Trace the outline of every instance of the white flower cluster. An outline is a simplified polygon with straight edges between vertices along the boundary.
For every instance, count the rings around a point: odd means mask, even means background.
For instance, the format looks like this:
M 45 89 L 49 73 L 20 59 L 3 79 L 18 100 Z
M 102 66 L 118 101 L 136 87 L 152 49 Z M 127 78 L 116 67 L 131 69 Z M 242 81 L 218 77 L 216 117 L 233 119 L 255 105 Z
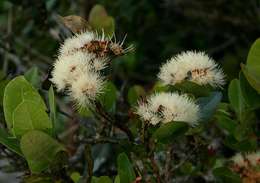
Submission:
M 173 57 L 166 63 L 161 67 L 158 76 L 164 85 L 174 85 L 182 82 L 186 80 L 196 83 L 200 85 L 204 85 L 208 84 L 214 87 L 221 87 L 224 83 L 224 76 L 223 72 L 215 62 L 207 55 L 203 52 L 187 51 L 188 52 L 183 52 Z M 185 95 L 180 95 L 176 93 L 157 93 L 149 98 L 147 101 L 143 101 L 139 102 L 136 113 L 144 120 L 152 124 L 156 124 L 161 122 L 166 123 L 172 121 L 184 121 L 188 123 L 192 126 L 196 125 L 199 119 L 199 106 L 190 99 Z
M 255 166 L 259 166 L 260 164 L 260 151 L 257 152 L 248 154 L 247 154 L 244 156 L 243 156 L 239 153 L 237 154 L 233 157 L 232 158 L 233 163 L 240 168 L 246 168 L 250 166 L 255 167 Z
M 186 80 L 191 81 L 200 85 L 204 85 L 208 84 L 214 87 L 218 87 L 224 85 L 224 76 L 223 72 L 216 63 L 216 62 L 203 52 L 187 51 L 188 52 L 183 52 L 173 57 L 165 64 L 161 67 L 158 75 L 159 79 L 164 83 L 162 84 L 170 85 L 174 85 L 182 82 Z
M 109 58 L 108 51 L 109 45 L 116 44 L 111 42 L 111 40 L 105 37 L 103 33 L 102 37 L 97 34 L 92 32 L 83 32 L 65 40 L 59 51 L 59 55 L 54 64 L 54 68 L 52 72 L 52 76 L 51 80 L 55 85 L 58 91 L 64 91 L 79 105 L 86 105 L 91 104 L 102 91 L 104 87 L 105 80 L 103 76 L 101 75 L 101 71 L 106 68 Z
M 161 122 L 165 123 L 173 121 L 181 121 L 186 122 L 190 125 L 192 126 L 196 125 L 197 122 L 199 118 L 199 107 L 186 95 L 181 95 L 177 93 L 158 93 L 153 95 L 146 101 L 139 101 L 139 105 L 136 110 L 136 112 L 143 120 L 152 124 L 155 125 Z

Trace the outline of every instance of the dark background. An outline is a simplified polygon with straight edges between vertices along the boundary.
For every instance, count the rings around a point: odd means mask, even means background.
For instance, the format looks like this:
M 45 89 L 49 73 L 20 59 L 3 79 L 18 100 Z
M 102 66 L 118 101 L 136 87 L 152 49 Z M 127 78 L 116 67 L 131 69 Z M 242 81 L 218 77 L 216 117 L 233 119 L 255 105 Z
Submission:
M 239 64 L 245 61 L 249 49 L 254 40 L 258 38 L 260 34 L 260 0 L 250 0 L 246 1 L 240 0 L 216 0 L 212 1 L 200 0 L 114 0 L 77 0 L 79 1 L 57 0 L 8 0 L 10 1 L 0 0 L 0 28 L 1 34 L 0 41 L 1 53 L 0 57 L 2 61 L 5 49 L 17 57 L 17 61 L 8 65 L 8 73 L 16 75 L 30 67 L 36 65 L 41 69 L 42 73 L 46 73 L 53 60 L 62 37 L 64 37 L 60 29 L 60 24 L 56 17 L 58 14 L 62 16 L 73 15 L 79 15 L 87 18 L 90 10 L 97 3 L 104 5 L 109 15 L 114 16 L 116 23 L 116 33 L 117 37 L 122 39 L 125 33 L 127 33 L 127 44 L 133 43 L 136 47 L 136 51 L 126 57 L 122 57 L 114 65 L 113 72 L 113 76 L 119 83 L 123 80 L 129 80 L 134 83 L 147 84 L 155 81 L 158 70 L 160 65 L 173 55 L 185 50 L 202 50 L 207 52 L 215 59 L 222 64 L 229 80 L 238 76 Z

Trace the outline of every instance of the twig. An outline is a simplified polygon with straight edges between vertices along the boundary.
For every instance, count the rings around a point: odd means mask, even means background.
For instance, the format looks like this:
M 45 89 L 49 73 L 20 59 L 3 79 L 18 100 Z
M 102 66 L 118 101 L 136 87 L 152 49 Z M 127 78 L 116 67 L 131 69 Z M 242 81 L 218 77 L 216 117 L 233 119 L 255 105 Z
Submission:
M 117 139 L 104 137 L 103 138 L 91 139 L 84 139 L 80 141 L 87 144 L 98 144 L 107 143 L 120 144 L 120 139 Z
M 91 181 L 93 173 L 93 168 L 94 164 L 92 156 L 91 146 L 88 143 L 85 147 L 85 158 L 87 162 L 87 172 L 86 179 L 86 183 L 91 183 Z

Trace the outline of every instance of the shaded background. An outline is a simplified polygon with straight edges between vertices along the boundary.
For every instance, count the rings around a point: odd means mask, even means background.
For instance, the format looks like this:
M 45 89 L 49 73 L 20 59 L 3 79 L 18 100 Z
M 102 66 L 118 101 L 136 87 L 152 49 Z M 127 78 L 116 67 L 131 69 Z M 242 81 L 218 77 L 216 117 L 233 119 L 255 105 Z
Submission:
M 106 0 L 81 0 L 75 1 L 39 0 L 35 1 L 31 0 L 1 0 L 0 5 L 0 11 L 2 12 L 0 16 L 1 45 L 1 59 L 3 59 L 3 53 L 6 49 L 15 56 L 13 63 L 8 65 L 8 71 L 16 74 L 33 65 L 37 65 L 44 73 L 53 61 L 61 37 L 60 25 L 56 15 L 64 16 L 73 14 L 87 17 L 91 8 L 98 3 L 104 5 L 109 15 L 114 16 L 116 23 L 116 34 L 121 40 L 126 32 L 128 36 L 127 43 L 134 43 L 136 50 L 132 55 L 121 59 L 114 67 L 114 76 L 119 80 L 127 79 L 139 83 L 151 83 L 155 78 L 160 64 L 173 55 L 184 50 L 204 50 L 223 65 L 229 79 L 236 77 L 239 70 L 239 63 L 244 61 L 250 46 L 253 42 L 260 34 L 260 0 L 247 0 L 249 1 L 235 0 L 231 1 L 225 0 L 203 1 L 205 0 L 160 0 L 116 0 L 112 1 Z
M 58 16 L 79 15 L 87 19 L 91 8 L 96 4 L 102 4 L 106 9 L 109 15 L 114 17 L 116 25 L 116 34 L 118 39 L 122 39 L 127 32 L 127 37 L 126 44 L 135 44 L 135 52 L 117 59 L 113 63 L 111 78 L 120 86 L 125 80 L 130 87 L 133 84 L 141 84 L 149 88 L 156 80 L 156 75 L 160 65 L 173 55 L 185 50 L 200 50 L 208 53 L 222 65 L 229 81 L 238 76 L 241 62 L 245 62 L 250 46 L 260 35 L 260 0 L 228 0 L 216 0 L 212 1 L 200 0 L 96 0 L 79 0 L 75 1 L 67 0 L 0 0 L 0 64 L 1 68 L 10 78 L 23 73 L 33 66 L 37 66 L 40 70 L 43 81 L 56 56 L 59 45 L 66 36 L 64 29 L 59 21 Z M 8 58 L 8 65 L 4 60 Z M 0 175 L 0 182 L 4 182 Z M 3 115 L 0 119 L 3 122 Z

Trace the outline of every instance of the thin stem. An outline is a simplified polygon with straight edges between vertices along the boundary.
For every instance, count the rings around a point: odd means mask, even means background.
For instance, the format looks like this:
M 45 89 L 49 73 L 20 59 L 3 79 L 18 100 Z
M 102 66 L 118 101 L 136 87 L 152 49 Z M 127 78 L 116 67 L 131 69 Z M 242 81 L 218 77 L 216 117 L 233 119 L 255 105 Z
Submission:
M 88 144 L 86 144 L 85 149 L 85 158 L 87 162 L 87 172 L 86 179 L 86 183 L 91 183 L 91 181 L 93 173 L 93 168 L 94 164 L 92 156 L 91 146 Z

